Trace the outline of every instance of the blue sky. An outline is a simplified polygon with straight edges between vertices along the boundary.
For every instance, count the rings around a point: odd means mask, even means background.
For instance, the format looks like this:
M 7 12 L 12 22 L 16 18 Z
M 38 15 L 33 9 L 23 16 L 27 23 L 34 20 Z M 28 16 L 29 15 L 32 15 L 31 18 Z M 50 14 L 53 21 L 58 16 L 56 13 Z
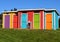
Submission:
M 25 9 L 30 8 L 28 9 L 33 8 L 53 8 L 57 9 L 57 10 L 60 14 L 60 0 L 0 0 L 0 13 L 4 10 L 9 10 L 14 8 L 21 9 Z

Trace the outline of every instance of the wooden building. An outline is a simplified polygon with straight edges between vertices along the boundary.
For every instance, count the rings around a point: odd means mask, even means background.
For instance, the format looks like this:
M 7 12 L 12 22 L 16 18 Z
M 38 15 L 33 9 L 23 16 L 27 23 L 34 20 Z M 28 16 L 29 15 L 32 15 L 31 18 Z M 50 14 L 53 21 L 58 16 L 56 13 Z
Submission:
M 9 11 L 3 12 L 3 20 L 2 27 L 4 28 L 17 29 L 17 28 L 24 29 L 39 29 L 44 30 L 45 29 L 50 30 L 54 29 L 52 30 L 55 30 L 59 28 L 59 24 L 58 19 L 59 13 L 55 10 L 57 9 L 20 9 L 22 10 L 13 11 Z

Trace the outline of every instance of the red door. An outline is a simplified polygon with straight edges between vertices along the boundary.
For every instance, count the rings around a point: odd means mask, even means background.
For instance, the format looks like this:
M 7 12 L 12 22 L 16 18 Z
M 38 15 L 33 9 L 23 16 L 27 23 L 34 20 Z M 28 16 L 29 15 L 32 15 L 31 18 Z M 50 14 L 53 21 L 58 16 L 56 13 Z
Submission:
M 13 28 L 18 28 L 18 24 L 17 26 L 18 23 L 17 20 L 17 16 L 15 14 L 13 17 Z

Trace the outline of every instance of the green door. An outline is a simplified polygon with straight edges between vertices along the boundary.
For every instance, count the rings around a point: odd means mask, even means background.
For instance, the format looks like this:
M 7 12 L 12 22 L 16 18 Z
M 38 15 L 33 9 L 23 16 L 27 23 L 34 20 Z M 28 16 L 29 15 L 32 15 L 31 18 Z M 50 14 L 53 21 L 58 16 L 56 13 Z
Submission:
M 39 26 L 40 23 L 40 20 L 39 13 L 35 13 L 34 16 L 34 29 L 39 29 L 40 24 Z

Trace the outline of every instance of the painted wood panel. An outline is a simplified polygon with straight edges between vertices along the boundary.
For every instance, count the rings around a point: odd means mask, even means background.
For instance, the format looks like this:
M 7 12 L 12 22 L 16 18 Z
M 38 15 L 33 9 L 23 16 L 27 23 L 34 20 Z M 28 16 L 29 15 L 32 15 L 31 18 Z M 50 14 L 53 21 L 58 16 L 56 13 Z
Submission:
M 5 25 L 4 23 L 5 27 L 6 28 L 10 28 L 10 16 L 9 15 L 5 15 L 5 23 L 4 21 Z
M 18 12 L 18 28 L 21 28 L 21 16 L 22 12 Z
M 58 16 L 56 12 L 56 29 L 60 28 L 59 27 L 58 22 Z
M 34 29 L 39 29 L 40 24 L 39 26 L 40 19 L 39 21 L 40 17 L 39 19 L 39 13 L 35 13 L 34 16 Z
M 10 15 L 10 29 L 14 28 L 13 27 L 13 23 L 12 25 L 13 21 L 12 23 L 13 20 L 12 13 Z
M 10 14 L 10 29 L 13 29 L 13 16 L 16 14 L 12 12 L 8 14 Z
M 26 29 L 27 27 L 27 20 L 28 18 L 26 13 L 22 13 L 21 22 L 21 27 L 22 29 Z
M 44 11 L 40 11 L 40 28 L 41 30 L 44 29 Z
M 13 17 L 13 28 L 18 28 L 17 16 L 15 14 Z
M 46 29 L 51 30 L 52 28 L 52 14 L 48 14 L 50 13 L 46 14 Z
M 52 12 L 52 29 L 54 29 L 54 12 Z
M 2 28 L 6 28 L 4 26 L 5 19 L 5 15 L 7 14 L 3 14 L 3 19 L 1 20 L 3 20 L 2 24 Z
M 52 12 L 53 16 L 52 21 L 53 19 L 52 24 L 53 28 L 52 26 L 53 30 L 56 30 L 56 24 L 55 26 L 56 22 L 55 24 L 56 18 L 55 20 L 56 15 L 55 17 L 55 12 L 54 11 Z
M 33 29 L 33 13 L 35 12 L 30 11 L 32 12 L 27 12 L 28 14 L 28 22 L 32 23 L 30 25 L 30 29 Z
M 58 25 L 58 16 L 56 12 L 55 13 L 55 28 L 58 29 L 59 28 Z

